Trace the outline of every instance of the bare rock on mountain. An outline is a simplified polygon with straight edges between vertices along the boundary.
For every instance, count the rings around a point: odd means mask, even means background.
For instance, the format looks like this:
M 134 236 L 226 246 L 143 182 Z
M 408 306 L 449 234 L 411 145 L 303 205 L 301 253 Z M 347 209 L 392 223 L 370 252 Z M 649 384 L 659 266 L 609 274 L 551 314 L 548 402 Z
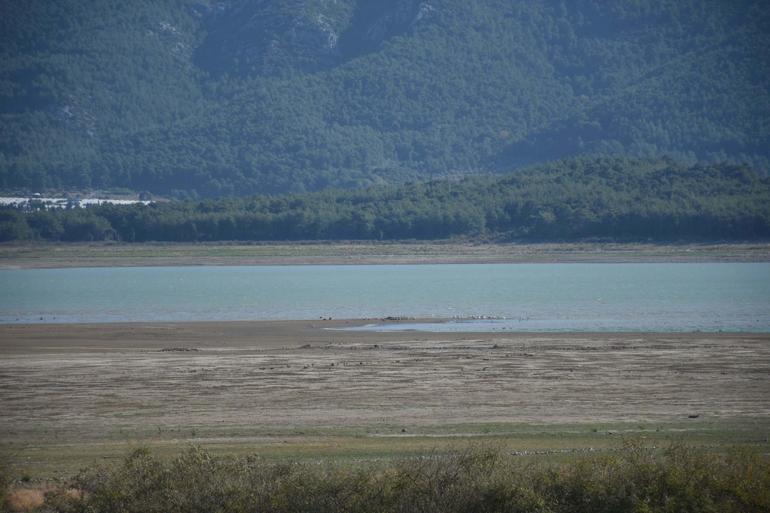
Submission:
M 288 70 L 316 71 L 334 66 L 360 55 L 374 51 L 390 38 L 408 33 L 419 23 L 431 18 L 436 9 L 428 2 L 413 0 L 396 0 L 389 2 L 374 0 L 298 0 L 278 3 L 268 0 L 249 2 L 243 0 L 217 4 L 202 14 L 207 35 L 195 54 L 196 63 L 202 68 L 215 74 L 279 74 Z

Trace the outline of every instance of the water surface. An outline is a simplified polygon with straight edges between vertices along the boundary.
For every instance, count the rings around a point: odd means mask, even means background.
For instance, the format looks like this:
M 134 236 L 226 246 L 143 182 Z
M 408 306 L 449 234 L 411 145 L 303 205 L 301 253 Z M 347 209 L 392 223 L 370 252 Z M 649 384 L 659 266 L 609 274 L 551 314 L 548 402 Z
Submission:
M 559 331 L 743 331 L 770 332 L 770 263 L 679 263 L 675 264 L 513 264 L 302 266 L 101 268 L 0 270 L 0 323 L 40 323 L 258 320 L 338 318 L 368 319 L 395 316 L 439 318 L 490 316 L 500 320 L 471 323 L 453 323 L 436 329 L 460 329 Z

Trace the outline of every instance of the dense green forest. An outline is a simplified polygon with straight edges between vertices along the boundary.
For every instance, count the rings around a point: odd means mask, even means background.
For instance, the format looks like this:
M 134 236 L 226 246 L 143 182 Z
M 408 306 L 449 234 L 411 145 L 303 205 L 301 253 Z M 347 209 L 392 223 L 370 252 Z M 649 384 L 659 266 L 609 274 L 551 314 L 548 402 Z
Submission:
M 128 3 L 87 0 L 0 1 L 0 191 L 121 187 L 186 198 L 315 191 L 329 187 L 348 188 L 501 171 L 578 155 L 672 156 L 688 162 L 744 162 L 765 174 L 770 166 L 770 14 L 770 3 L 760 0 L 402 0 L 134 0 Z M 384 225 L 374 230 L 347 228 L 351 236 L 391 235 L 395 228 Z M 195 237 L 221 237 L 201 229 Z M 463 187 L 483 187 L 483 181 L 463 183 Z
M 770 180 L 745 166 L 727 164 L 685 166 L 670 160 L 632 160 L 621 158 L 580 158 L 523 170 L 508 176 L 468 177 L 456 180 L 439 180 L 395 186 L 378 186 L 360 190 L 328 190 L 314 193 L 155 203 L 148 205 L 123 206 L 105 205 L 92 207 L 54 210 L 35 209 L 24 211 L 8 208 L 0 210 L 0 241 L 34 239 L 73 241 L 100 240 L 141 241 L 213 241 L 441 239 L 460 236 L 506 240 L 752 240 L 770 238 Z

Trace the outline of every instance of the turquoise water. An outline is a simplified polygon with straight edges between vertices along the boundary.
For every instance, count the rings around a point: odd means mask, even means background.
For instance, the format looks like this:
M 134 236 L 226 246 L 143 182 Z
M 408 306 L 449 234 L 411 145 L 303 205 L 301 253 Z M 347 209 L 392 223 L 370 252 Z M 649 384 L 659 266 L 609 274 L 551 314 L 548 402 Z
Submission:
M 770 263 L 690 264 L 540 264 L 299 266 L 119 268 L 0 270 L 0 323 L 52 323 L 138 321 L 179 321 L 350 318 L 362 319 L 395 316 L 448 318 L 455 317 L 487 316 L 501 319 L 492 322 L 454 323 L 436 329 L 578 330 L 665 331 L 745 331 L 770 332 Z

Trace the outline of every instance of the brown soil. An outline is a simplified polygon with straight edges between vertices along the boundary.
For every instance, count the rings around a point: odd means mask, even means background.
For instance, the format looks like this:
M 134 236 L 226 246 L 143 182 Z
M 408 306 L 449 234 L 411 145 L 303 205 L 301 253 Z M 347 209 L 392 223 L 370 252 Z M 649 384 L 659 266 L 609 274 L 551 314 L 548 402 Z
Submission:
M 718 419 L 770 419 L 770 334 L 622 334 L 362 333 L 323 330 L 348 324 L 352 321 L 0 326 L 0 444 L 73 443 L 145 436 L 183 427 L 214 437 L 256 437 L 289 430 L 404 427 L 407 436 L 413 428 L 497 423 L 700 422 Z

